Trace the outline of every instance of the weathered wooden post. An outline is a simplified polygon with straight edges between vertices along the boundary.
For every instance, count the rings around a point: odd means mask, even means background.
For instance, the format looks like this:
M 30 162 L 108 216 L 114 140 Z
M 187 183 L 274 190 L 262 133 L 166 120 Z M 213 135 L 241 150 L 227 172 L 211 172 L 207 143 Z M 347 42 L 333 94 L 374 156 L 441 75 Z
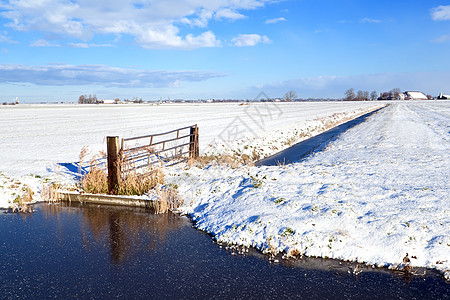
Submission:
M 189 154 L 189 158 L 192 159 L 197 159 L 199 156 L 199 137 L 198 126 L 196 125 L 190 128 L 190 137 Z
M 108 177 L 108 184 L 109 194 L 114 195 L 118 193 L 119 182 L 121 175 L 120 151 L 119 140 L 119 136 L 107 136 L 107 155 Z

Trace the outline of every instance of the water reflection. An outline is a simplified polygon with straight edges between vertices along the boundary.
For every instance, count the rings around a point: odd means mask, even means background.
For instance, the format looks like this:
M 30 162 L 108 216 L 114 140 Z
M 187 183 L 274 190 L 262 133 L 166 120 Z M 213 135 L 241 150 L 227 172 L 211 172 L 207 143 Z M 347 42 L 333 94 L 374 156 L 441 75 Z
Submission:
M 136 299 L 148 298 L 159 299 L 177 299 L 181 298 L 200 299 L 300 299 L 442 299 L 450 295 L 450 285 L 445 283 L 441 276 L 413 277 L 406 283 L 392 272 L 369 272 L 369 267 L 358 273 L 362 267 L 331 260 L 307 258 L 298 260 L 282 260 L 269 262 L 268 257 L 253 249 L 243 251 L 227 245 L 218 245 L 212 242 L 210 236 L 192 228 L 191 220 L 175 215 L 154 215 L 142 209 L 85 205 L 53 205 L 41 204 L 36 206 L 37 212 L 30 216 L 23 217 L 15 214 L 3 214 L 0 218 L 0 299 L 98 298 L 103 299 L 119 298 Z
M 132 208 L 113 206 L 110 207 L 87 204 L 82 205 L 74 203 L 62 203 L 58 204 L 41 206 L 45 218 L 56 217 L 59 221 L 62 213 L 81 214 L 80 230 L 82 240 L 83 248 L 89 251 L 100 245 L 109 248 L 111 261 L 116 264 L 120 264 L 125 260 L 142 251 L 156 251 L 164 244 L 170 232 L 187 225 L 187 220 L 171 214 L 156 215 L 147 209 L 139 208 Z

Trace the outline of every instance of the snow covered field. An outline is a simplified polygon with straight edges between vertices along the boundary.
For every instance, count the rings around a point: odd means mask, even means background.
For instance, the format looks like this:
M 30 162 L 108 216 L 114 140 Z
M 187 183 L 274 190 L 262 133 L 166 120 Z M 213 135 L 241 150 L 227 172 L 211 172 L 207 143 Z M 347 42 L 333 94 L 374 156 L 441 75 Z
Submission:
M 382 266 L 397 267 L 408 252 L 413 266 L 424 266 L 439 269 L 450 279 L 450 215 L 449 194 L 450 160 L 448 152 L 450 148 L 450 101 L 395 103 L 348 131 L 323 149 L 299 162 L 284 166 L 272 167 L 247 167 L 236 169 L 214 166 L 205 169 L 176 167 L 166 170 L 166 179 L 185 200 L 184 212 L 191 214 L 199 228 L 211 233 L 220 241 L 253 246 L 265 251 L 353 260 Z M 285 148 L 291 144 L 323 131 L 328 127 L 373 109 L 381 104 L 368 102 L 336 102 L 338 103 L 220 104 L 141 106 L 69 106 L 65 105 L 0 107 L 0 203 L 0 207 L 7 206 L 27 183 L 38 194 L 42 180 L 72 180 L 58 173 L 57 162 L 76 162 L 82 146 L 89 145 L 93 152 L 104 149 L 104 138 L 108 135 L 127 137 L 159 132 L 197 123 L 200 129 L 200 147 L 202 153 L 230 151 L 266 156 Z
M 39 200 L 40 183 L 43 179 L 69 182 L 72 178 L 58 174 L 63 171 L 56 163 L 78 162 L 80 152 L 83 146 L 88 146 L 92 155 L 102 150 L 106 151 L 105 137 L 109 135 L 124 137 L 130 137 L 162 132 L 198 123 L 200 132 L 200 148 L 202 152 L 222 152 L 224 143 L 232 149 L 238 149 L 240 144 L 243 151 L 251 151 L 243 149 L 242 140 L 248 145 L 257 144 L 261 149 L 268 148 L 260 144 L 271 145 L 273 151 L 289 146 L 283 143 L 288 133 L 293 137 L 300 131 L 291 129 L 297 127 L 305 130 L 308 135 L 322 131 L 327 122 L 339 122 L 373 108 L 377 104 L 371 103 L 341 102 L 337 103 L 253 103 L 249 105 L 240 105 L 236 103 L 215 104 L 113 105 L 34 105 L 0 106 L 0 203 L 0 207 L 6 207 L 19 194 L 23 193 L 26 184 L 35 192 L 34 199 Z M 272 134 L 271 128 L 279 128 L 278 133 Z M 282 136 L 280 130 L 286 129 Z M 272 144 L 266 140 L 274 140 Z

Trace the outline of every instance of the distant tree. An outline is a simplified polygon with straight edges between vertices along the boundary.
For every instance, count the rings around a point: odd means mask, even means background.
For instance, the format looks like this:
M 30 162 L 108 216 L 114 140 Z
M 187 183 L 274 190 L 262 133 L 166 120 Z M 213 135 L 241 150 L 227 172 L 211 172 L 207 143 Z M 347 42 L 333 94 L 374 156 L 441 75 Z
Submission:
M 355 99 L 356 96 L 353 88 L 348 89 L 345 93 L 345 100 L 350 100 L 350 101 Z
M 369 92 L 368 91 L 364 91 L 363 94 L 365 102 L 366 101 L 370 99 Z
M 356 95 L 355 100 L 361 101 L 364 100 L 364 92 L 362 90 L 358 90 Z
M 99 102 L 96 95 L 91 95 L 91 93 L 88 97 L 86 94 L 80 96 L 78 102 L 80 104 L 94 104 L 99 103 Z
M 370 95 L 370 99 L 372 100 L 376 100 L 378 97 L 378 95 L 376 91 L 372 91 Z
M 395 98 L 397 100 L 401 99 L 400 98 L 401 90 L 399 88 L 395 88 L 391 90 L 390 93 L 391 98 Z
M 287 92 L 284 96 L 285 100 L 289 102 L 297 98 L 297 95 L 295 91 L 291 90 Z
M 85 95 L 81 95 L 79 98 L 78 103 L 81 104 L 85 104 L 86 102 L 86 96 Z
M 355 100 L 362 101 L 370 100 L 369 99 L 369 92 L 367 91 L 358 90 L 357 94 L 356 95 Z
M 392 91 L 388 91 L 390 92 L 385 92 L 381 93 L 381 97 L 379 97 L 383 100 L 385 100 L 392 99 L 393 97 Z

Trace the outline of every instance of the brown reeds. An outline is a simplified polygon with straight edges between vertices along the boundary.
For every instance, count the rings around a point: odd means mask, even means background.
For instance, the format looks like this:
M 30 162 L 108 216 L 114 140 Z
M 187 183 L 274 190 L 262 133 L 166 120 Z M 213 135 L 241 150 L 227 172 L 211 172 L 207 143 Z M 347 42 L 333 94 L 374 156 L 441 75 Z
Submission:
M 141 195 L 149 191 L 154 188 L 159 184 L 164 184 L 164 175 L 161 168 L 156 168 L 144 173 L 137 173 L 135 169 L 122 175 L 122 177 L 119 183 L 118 194 L 121 195 Z
M 143 172 L 138 172 L 136 167 L 126 158 L 120 161 L 122 172 L 118 188 L 118 195 L 143 195 L 159 184 L 164 184 L 164 175 L 162 170 L 160 167 L 156 168 L 152 168 Z M 88 173 L 83 176 L 80 185 L 83 191 L 87 193 L 98 194 L 108 194 L 108 178 L 107 171 L 99 166 L 95 156 L 90 162 L 90 169 Z M 84 158 L 87 149 L 83 147 L 79 158 Z M 154 150 L 148 149 L 149 153 Z
M 227 166 L 233 169 L 239 168 L 244 165 L 253 165 L 258 158 L 252 152 L 252 156 L 236 152 L 232 154 L 225 154 L 209 155 L 205 154 L 200 156 L 195 160 L 189 159 L 189 166 L 196 166 L 200 168 L 204 168 L 208 165 L 213 164 Z
M 60 197 L 59 193 L 60 185 L 56 183 L 52 183 L 50 184 L 43 184 L 42 187 L 41 196 L 45 201 L 50 202 L 55 202 L 59 201 L 59 197 Z
M 174 211 L 178 208 L 183 204 L 183 200 L 179 197 L 177 192 L 175 190 L 166 188 L 158 191 L 158 197 L 159 199 L 154 204 L 155 213 L 165 213 L 169 211 Z
M 22 196 L 18 196 L 14 199 L 13 204 L 11 207 L 12 212 L 25 213 L 30 213 L 34 211 L 30 205 L 33 199 L 33 197 L 34 193 L 30 187 L 26 186 L 25 188 L 25 192 Z

